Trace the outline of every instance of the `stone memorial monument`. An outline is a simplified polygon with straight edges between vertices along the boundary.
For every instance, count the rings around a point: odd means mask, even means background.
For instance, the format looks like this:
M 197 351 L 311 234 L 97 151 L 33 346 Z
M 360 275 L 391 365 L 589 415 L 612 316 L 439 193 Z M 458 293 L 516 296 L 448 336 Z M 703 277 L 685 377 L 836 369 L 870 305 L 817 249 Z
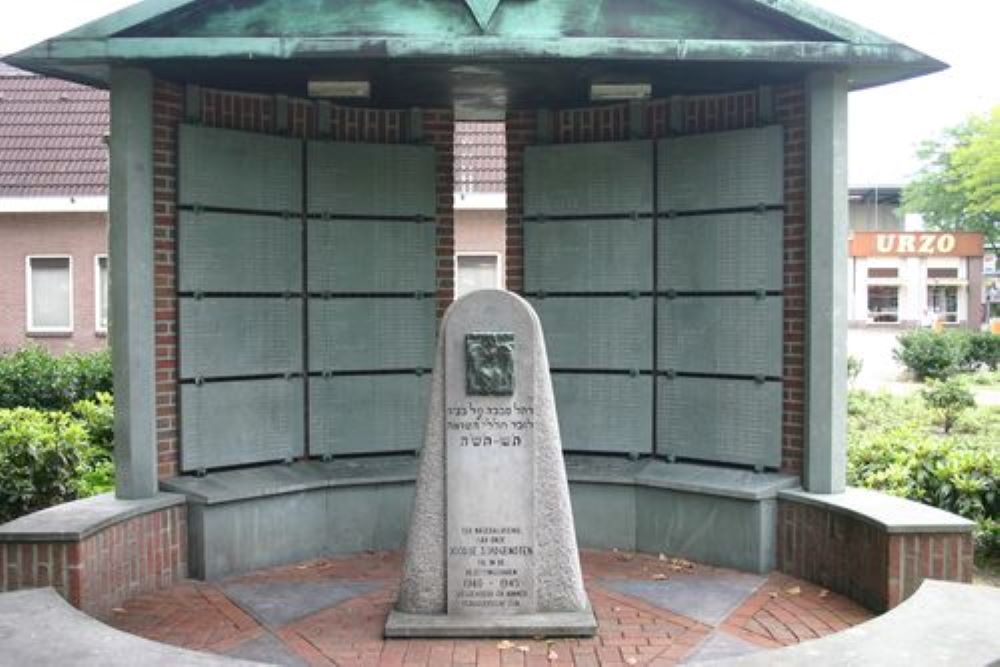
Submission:
M 597 626 L 584 589 L 546 352 L 539 319 L 527 301 L 505 291 L 478 291 L 459 300 L 446 312 L 439 340 L 421 462 L 405 558 L 400 598 L 385 627 L 386 637 L 591 636 Z

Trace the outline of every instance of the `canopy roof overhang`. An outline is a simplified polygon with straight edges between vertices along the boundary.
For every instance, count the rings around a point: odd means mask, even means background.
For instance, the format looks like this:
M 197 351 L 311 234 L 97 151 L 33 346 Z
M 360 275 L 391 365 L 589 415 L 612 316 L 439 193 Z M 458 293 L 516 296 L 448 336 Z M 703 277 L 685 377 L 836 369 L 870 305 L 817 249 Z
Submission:
M 592 83 L 649 83 L 655 97 L 717 92 L 799 80 L 810 70 L 833 67 L 848 70 L 852 89 L 871 87 L 939 71 L 947 66 L 933 58 L 796 0 L 619 0 L 614 3 L 574 0 L 310 0 L 295 3 L 270 0 L 148 0 L 20 52 L 7 59 L 14 65 L 44 74 L 106 87 L 114 66 L 140 66 L 174 82 L 303 96 L 311 79 L 370 80 L 373 98 L 365 104 L 388 107 L 431 106 L 489 110 L 571 105 L 587 102 Z

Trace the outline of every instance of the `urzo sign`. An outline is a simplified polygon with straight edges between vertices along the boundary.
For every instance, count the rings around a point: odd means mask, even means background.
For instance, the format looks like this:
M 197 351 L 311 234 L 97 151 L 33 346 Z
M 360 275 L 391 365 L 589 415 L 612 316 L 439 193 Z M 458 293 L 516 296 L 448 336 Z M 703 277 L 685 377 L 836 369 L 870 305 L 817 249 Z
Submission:
M 974 257 L 983 255 L 983 235 L 972 233 L 903 233 L 853 232 L 850 242 L 850 255 L 856 257 L 883 256 L 941 256 Z

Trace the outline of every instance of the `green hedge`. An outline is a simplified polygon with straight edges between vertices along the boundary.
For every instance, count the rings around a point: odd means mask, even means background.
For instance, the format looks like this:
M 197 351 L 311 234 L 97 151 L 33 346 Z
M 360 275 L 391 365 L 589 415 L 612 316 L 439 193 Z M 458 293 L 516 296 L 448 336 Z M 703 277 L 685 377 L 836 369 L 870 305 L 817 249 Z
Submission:
M 114 468 L 112 459 L 113 423 L 113 403 L 110 395 L 101 393 L 92 401 L 78 401 L 73 407 L 73 412 L 47 411 L 23 407 L 0 410 L 0 523 L 57 504 L 107 491 L 114 487 Z
M 112 369 L 110 353 L 106 351 L 91 353 L 68 353 L 56 356 L 39 346 L 30 346 L 0 356 L 0 408 L 11 408 L 24 407 L 45 410 L 69 410 L 77 401 L 94 399 L 100 392 L 112 392 Z
M 1000 336 L 987 332 L 975 332 L 964 330 L 948 330 L 940 332 L 924 329 L 901 333 L 897 338 L 898 346 L 894 352 L 894 357 L 910 370 L 918 380 L 933 379 L 944 379 L 958 373 L 984 369 L 995 370 L 1000 366 Z
M 849 396 L 848 481 L 850 485 L 875 489 L 945 509 L 978 522 L 977 545 L 981 554 L 994 557 L 1000 553 L 1000 440 L 995 435 L 1000 432 L 1000 408 L 982 408 L 968 411 L 958 419 L 950 435 L 945 435 L 934 422 L 932 415 L 919 395 L 907 398 L 853 391 Z

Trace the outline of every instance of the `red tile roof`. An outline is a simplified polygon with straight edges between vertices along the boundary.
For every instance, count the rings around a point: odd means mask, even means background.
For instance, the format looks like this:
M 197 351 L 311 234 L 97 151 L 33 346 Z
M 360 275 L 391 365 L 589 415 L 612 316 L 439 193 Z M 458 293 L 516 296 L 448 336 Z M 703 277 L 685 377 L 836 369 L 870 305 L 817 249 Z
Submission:
M 107 156 L 104 139 L 109 127 L 109 95 L 104 91 L 55 79 L 40 77 L 0 64 L 0 198 L 43 196 L 75 196 L 102 195 L 107 193 Z
M 455 191 L 463 193 L 503 193 L 506 189 L 506 137 L 503 123 L 479 122 L 457 122 L 455 128 Z

